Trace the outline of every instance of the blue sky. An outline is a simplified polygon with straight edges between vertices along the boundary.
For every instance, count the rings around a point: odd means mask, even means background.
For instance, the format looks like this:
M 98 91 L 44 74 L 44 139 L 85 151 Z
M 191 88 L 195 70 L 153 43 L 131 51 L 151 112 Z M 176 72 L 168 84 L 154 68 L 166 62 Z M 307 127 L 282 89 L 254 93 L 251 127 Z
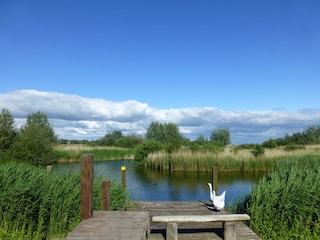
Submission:
M 319 112 L 320 64 L 320 2 L 315 0 L 305 1 L 237 1 L 202 0 L 198 1 L 153 1 L 149 0 L 127 1 L 74 1 L 16 1 L 2 0 L 0 4 L 0 98 L 2 107 L 10 107 L 11 112 L 18 117 L 20 104 L 7 97 L 13 92 L 21 97 L 19 90 L 35 90 L 57 97 L 54 93 L 60 93 L 72 98 L 76 95 L 88 100 L 99 99 L 114 103 L 120 103 L 132 100 L 159 111 L 177 110 L 181 111 L 188 110 L 190 114 L 198 109 L 212 108 L 234 117 L 238 112 L 245 116 L 252 112 L 263 113 L 268 111 L 267 117 L 279 113 L 279 118 L 262 127 L 260 132 L 274 130 L 273 122 L 284 122 L 275 134 L 259 136 L 248 135 L 245 139 L 235 141 L 258 141 L 304 129 L 307 125 L 320 123 L 315 112 Z M 213 119 L 214 123 L 204 130 L 191 133 L 209 135 L 208 130 L 218 126 L 229 126 L 234 134 L 241 126 L 234 123 L 238 118 L 225 120 Z M 310 119 L 303 124 L 299 124 L 292 120 L 283 121 L 282 114 L 294 115 L 301 112 Z M 194 117 L 193 124 L 198 126 L 205 116 L 201 115 Z M 166 118 L 150 118 L 154 120 L 168 121 Z M 32 93 L 25 101 L 33 101 Z M 57 106 L 53 116 L 59 115 Z M 38 110 L 48 112 L 44 106 Z M 107 126 L 102 132 L 107 131 Z

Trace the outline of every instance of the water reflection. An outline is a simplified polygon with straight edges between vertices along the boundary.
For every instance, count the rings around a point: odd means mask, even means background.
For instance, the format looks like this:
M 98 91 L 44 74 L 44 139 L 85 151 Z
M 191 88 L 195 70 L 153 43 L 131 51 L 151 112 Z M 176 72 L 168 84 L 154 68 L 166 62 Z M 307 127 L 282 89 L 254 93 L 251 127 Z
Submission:
M 159 201 L 178 201 L 201 200 L 209 200 L 209 190 L 207 183 L 212 181 L 212 177 L 211 172 L 161 172 L 134 166 L 130 160 L 118 160 L 120 161 L 94 162 L 94 174 L 102 178 L 120 182 L 121 174 L 120 166 L 126 166 L 126 178 L 127 182 L 126 185 L 132 200 Z M 257 183 L 264 174 L 262 173 L 243 173 L 233 172 L 231 173 L 219 173 L 218 194 L 225 190 L 226 190 L 226 201 L 235 200 L 241 195 L 250 193 L 253 184 Z M 62 164 L 59 164 L 54 167 L 53 171 L 61 173 L 80 173 L 81 165 L 80 163 L 66 163 Z

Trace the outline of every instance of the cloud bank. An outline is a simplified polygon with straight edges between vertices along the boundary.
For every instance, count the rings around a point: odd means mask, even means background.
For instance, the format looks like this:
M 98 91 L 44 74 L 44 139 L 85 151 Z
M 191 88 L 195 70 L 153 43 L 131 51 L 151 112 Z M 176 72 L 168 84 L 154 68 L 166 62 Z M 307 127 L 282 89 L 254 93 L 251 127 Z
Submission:
M 186 137 L 193 140 L 202 135 L 209 138 L 212 131 L 219 127 L 229 127 L 232 144 L 251 143 L 260 143 L 271 138 L 275 138 L 282 137 L 286 134 L 302 131 L 312 125 L 320 125 L 320 109 L 304 109 L 293 112 L 280 111 L 276 110 L 262 111 L 227 111 L 213 107 L 184 108 L 180 109 L 159 109 L 148 106 L 148 104 L 132 100 L 120 102 L 114 102 L 103 99 L 91 98 L 86 98 L 76 95 L 71 95 L 54 92 L 42 92 L 34 90 L 19 90 L 16 91 L 0 94 L 0 107 L 9 109 L 15 119 L 15 123 L 18 127 L 25 124 L 27 115 L 40 111 L 46 113 L 55 132 L 59 138 L 80 140 L 84 139 L 93 140 L 103 137 L 105 134 L 115 130 L 121 130 L 125 135 L 130 134 L 144 135 L 152 121 L 167 122 L 171 122 L 178 125 L 181 133 Z

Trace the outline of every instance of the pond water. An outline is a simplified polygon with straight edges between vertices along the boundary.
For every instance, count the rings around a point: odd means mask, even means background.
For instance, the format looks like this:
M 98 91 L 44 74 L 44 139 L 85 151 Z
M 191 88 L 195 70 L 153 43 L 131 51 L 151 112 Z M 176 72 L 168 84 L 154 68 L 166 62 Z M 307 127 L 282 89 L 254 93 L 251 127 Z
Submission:
M 212 176 L 211 172 L 162 172 L 141 167 L 134 166 L 130 160 L 112 160 L 114 161 L 94 162 L 94 175 L 101 177 L 106 180 L 121 182 L 121 166 L 126 166 L 126 182 L 127 190 L 130 194 L 131 200 L 152 201 L 186 201 L 209 200 L 209 189 L 207 183 L 212 181 Z M 252 186 L 256 183 L 263 177 L 264 173 L 241 173 L 239 172 L 225 173 L 220 172 L 218 176 L 218 193 L 221 194 L 225 189 L 226 193 L 226 202 L 234 200 L 243 195 L 250 193 Z M 66 173 L 80 173 L 81 169 L 81 163 L 65 163 L 54 165 L 53 172 Z

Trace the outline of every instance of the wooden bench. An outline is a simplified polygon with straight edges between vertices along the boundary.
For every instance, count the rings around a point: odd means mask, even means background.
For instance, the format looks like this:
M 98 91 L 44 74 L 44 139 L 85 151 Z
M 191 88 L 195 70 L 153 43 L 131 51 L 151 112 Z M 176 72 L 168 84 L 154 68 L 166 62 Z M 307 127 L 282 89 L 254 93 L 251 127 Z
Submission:
M 153 222 L 162 222 L 166 223 L 166 240 L 178 240 L 178 227 L 177 223 L 198 222 L 223 222 L 224 234 L 224 240 L 236 240 L 235 222 L 239 221 L 243 221 L 250 220 L 250 216 L 246 214 L 223 214 L 219 215 L 189 215 L 157 216 L 153 216 L 152 219 Z

